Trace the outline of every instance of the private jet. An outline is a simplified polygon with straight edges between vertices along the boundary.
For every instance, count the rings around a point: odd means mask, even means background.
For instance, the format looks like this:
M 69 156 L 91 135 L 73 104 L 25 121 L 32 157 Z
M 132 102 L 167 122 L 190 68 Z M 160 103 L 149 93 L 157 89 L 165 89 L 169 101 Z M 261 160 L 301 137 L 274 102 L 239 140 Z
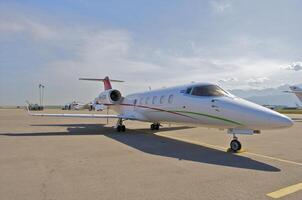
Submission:
M 81 110 L 85 109 L 86 104 L 75 101 L 72 102 L 65 105 L 64 106 L 62 109 L 65 110 Z
M 283 92 L 290 93 L 294 93 L 296 96 L 300 101 L 301 103 L 302 101 L 302 88 L 301 88 L 297 86 L 290 86 L 290 91 L 285 91 Z
M 125 96 L 118 90 L 112 88 L 111 82 L 124 82 L 119 80 L 110 80 L 107 76 L 103 79 L 81 78 L 79 80 L 96 81 L 103 81 L 105 90 L 98 95 L 94 100 L 97 104 L 101 104 L 107 106 L 117 112 L 117 115 L 85 114 L 58 114 L 30 113 L 30 115 L 35 116 L 65 117 L 100 118 L 113 118 L 118 120 L 115 127 L 118 132 L 125 132 L 126 128 L 124 124 L 124 120 L 134 120 L 147 122 L 151 123 L 150 130 L 159 130 L 162 123 L 178 123 L 187 125 L 223 129 L 227 130 L 228 133 L 234 135 L 230 145 L 230 149 L 235 152 L 239 151 L 242 147 L 237 135 L 242 134 L 248 135 L 259 134 L 261 130 L 288 128 L 293 125 L 293 121 L 286 116 L 264 107 L 235 96 L 215 84 L 207 83 L 195 83 L 179 86 L 155 90 L 132 94 Z

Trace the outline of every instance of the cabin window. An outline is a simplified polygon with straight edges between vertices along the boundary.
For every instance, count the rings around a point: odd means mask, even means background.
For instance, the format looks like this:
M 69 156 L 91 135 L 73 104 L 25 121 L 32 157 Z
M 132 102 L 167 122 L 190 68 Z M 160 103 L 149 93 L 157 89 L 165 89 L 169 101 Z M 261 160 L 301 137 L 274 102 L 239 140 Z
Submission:
M 146 97 L 145 104 L 148 104 L 150 99 L 150 97 Z
M 171 104 L 172 104 L 173 100 L 173 95 L 170 95 L 168 99 L 168 103 Z
M 157 96 L 153 96 L 152 103 L 152 104 L 156 104 Z
M 140 99 L 140 103 L 142 106 L 144 98 L 142 96 Z
M 206 85 L 204 86 L 198 86 L 194 87 L 192 93 L 191 91 L 191 95 L 198 96 L 227 96 L 228 94 L 227 92 L 222 89 L 218 86 L 214 85 Z
M 190 94 L 192 90 L 191 86 L 189 89 L 188 87 L 185 93 L 187 94 Z
M 160 99 L 160 104 L 163 104 L 165 99 L 165 96 L 161 96 Z

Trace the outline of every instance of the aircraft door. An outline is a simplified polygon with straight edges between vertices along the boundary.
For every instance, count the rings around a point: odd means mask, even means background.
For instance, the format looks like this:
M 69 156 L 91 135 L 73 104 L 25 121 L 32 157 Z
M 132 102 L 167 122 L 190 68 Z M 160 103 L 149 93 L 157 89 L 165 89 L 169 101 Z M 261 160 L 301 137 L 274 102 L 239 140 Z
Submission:
M 137 102 L 139 100 L 135 99 L 134 98 L 133 105 L 133 112 L 136 108 Z

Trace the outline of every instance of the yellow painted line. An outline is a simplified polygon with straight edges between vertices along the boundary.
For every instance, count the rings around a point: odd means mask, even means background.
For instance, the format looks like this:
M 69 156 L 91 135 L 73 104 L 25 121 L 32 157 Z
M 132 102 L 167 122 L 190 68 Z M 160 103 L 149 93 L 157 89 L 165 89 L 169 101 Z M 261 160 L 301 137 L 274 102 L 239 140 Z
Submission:
M 241 153 L 247 152 L 247 150 L 243 148 L 242 149 L 236 152 L 236 154 L 240 154 Z M 234 151 L 230 148 L 228 148 L 226 152 L 231 152 L 231 153 Z
M 292 185 L 278 190 L 267 194 L 267 196 L 271 197 L 272 198 L 277 199 L 285 196 L 299 191 L 300 190 L 302 190 L 302 183 L 297 183 L 299 184 Z
M 255 156 L 264 158 L 272 160 L 274 160 L 286 163 L 291 164 L 302 166 L 302 163 L 297 162 L 284 159 L 282 159 L 270 156 L 260 154 L 249 152 L 244 152 L 244 154 L 252 155 Z
M 166 135 L 159 133 L 154 133 L 157 135 L 168 138 L 173 139 L 180 141 L 186 142 L 202 146 L 219 150 L 228 152 L 228 148 L 223 147 L 206 143 L 194 141 L 193 140 L 185 139 L 173 136 Z M 263 158 L 277 161 L 281 162 L 295 165 L 302 166 L 302 163 L 297 162 L 284 159 L 274 157 L 260 154 L 249 152 L 248 152 L 244 149 L 240 151 L 236 154 L 243 154 L 250 155 Z
M 276 199 L 281 198 L 285 196 L 299 191 L 300 190 L 302 190 L 302 183 L 297 183 L 299 184 L 292 185 L 278 190 L 267 194 L 266 195 L 272 198 Z M 215 149 L 217 150 L 226 151 L 226 152 L 230 149 L 219 146 L 206 143 L 194 141 L 192 140 L 181 138 L 173 136 L 166 135 L 159 133 L 155 133 L 156 135 L 172 139 L 189 143 Z M 249 152 L 248 152 L 245 150 L 241 150 L 239 153 L 250 155 L 263 158 L 277 161 L 286 163 L 291 164 L 302 166 L 302 163 L 300 163 L 288 160 L 278 158 L 270 156 L 260 154 Z M 146 131 L 142 131 L 140 132 L 149 133 Z

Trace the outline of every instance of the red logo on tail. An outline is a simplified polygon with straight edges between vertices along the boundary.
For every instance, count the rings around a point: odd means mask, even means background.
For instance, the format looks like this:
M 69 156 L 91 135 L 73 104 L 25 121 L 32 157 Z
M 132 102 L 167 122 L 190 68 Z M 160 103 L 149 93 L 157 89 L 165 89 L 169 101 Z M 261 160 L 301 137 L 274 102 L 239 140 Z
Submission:
M 105 77 L 103 83 L 104 81 L 104 86 L 105 90 L 109 90 L 113 88 L 112 87 L 108 76 Z

